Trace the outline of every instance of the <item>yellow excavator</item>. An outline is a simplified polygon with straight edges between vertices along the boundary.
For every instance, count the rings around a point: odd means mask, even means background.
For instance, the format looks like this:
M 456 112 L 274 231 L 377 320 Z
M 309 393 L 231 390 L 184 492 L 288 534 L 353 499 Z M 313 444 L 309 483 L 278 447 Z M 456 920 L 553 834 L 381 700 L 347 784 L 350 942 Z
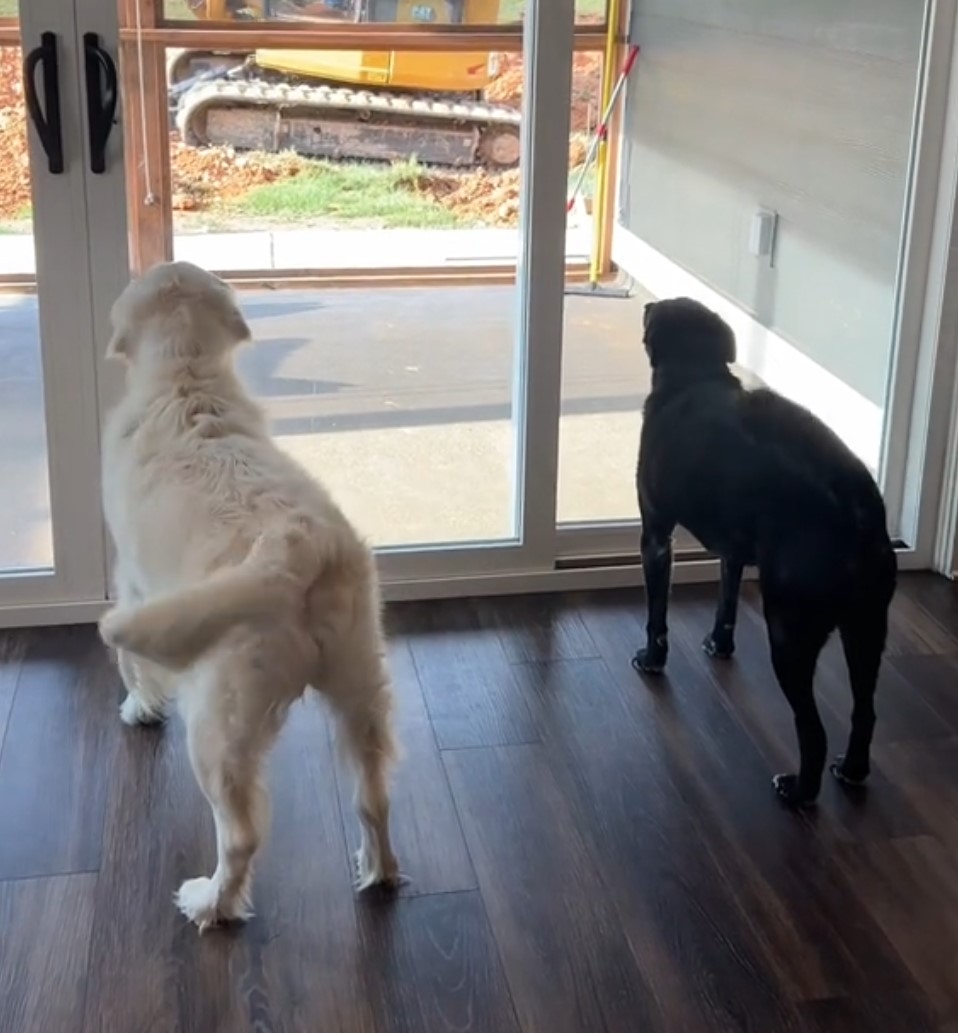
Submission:
M 246 53 L 188 50 L 168 51 L 168 83 L 173 119 L 184 141 L 193 145 L 230 145 L 240 150 L 294 151 L 307 156 L 340 160 L 393 161 L 414 158 L 425 164 L 462 167 L 480 164 L 495 168 L 515 167 L 520 157 L 519 111 L 485 101 L 485 89 L 499 76 L 499 55 L 486 52 L 406 52 L 402 51 L 258 49 Z M 187 0 L 196 18 L 220 22 L 229 20 L 441 24 L 498 24 L 501 0 Z

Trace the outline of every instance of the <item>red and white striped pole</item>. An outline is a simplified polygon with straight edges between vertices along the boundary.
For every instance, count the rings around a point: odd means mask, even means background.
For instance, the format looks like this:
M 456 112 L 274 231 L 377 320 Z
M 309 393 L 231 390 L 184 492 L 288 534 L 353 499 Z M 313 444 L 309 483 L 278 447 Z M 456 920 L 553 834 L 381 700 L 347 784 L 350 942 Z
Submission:
M 567 213 L 571 212 L 589 170 L 602 142 L 607 140 L 610 124 L 620 95 L 627 81 L 639 54 L 640 48 L 636 43 L 630 47 L 606 109 L 597 128 L 571 195 L 567 204 Z

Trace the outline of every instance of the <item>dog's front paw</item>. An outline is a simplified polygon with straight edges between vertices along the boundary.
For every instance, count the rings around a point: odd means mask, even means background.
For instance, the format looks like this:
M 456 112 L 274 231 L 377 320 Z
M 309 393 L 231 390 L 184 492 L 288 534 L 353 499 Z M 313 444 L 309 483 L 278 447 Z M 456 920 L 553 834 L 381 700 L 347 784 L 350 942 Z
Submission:
M 253 914 L 247 900 L 243 898 L 230 902 L 222 897 L 219 886 L 211 879 L 204 877 L 198 877 L 184 882 L 180 887 L 175 898 L 176 905 L 183 914 L 198 927 L 200 934 L 222 922 L 245 921 Z
M 668 648 L 660 645 L 656 645 L 640 649 L 636 652 L 631 661 L 631 665 L 638 674 L 657 675 L 664 673 L 668 655 Z
M 817 792 L 811 792 L 806 788 L 802 786 L 799 776 L 791 774 L 777 774 L 772 781 L 777 796 L 790 808 L 797 809 L 812 806 L 817 798 Z
M 734 640 L 729 636 L 717 636 L 713 631 L 703 640 L 702 647 L 706 655 L 713 659 L 722 660 L 726 660 L 731 659 L 734 654 L 735 650 Z
M 839 755 L 829 767 L 831 773 L 840 783 L 853 787 L 859 788 L 864 786 L 869 774 L 869 767 L 867 763 L 861 764 L 851 763 L 845 755 Z

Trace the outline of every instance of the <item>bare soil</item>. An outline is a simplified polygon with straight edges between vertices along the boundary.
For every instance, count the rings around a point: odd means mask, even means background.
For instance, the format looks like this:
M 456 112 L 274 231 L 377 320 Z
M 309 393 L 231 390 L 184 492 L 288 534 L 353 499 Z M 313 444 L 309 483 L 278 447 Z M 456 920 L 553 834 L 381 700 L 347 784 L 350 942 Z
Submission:
M 309 166 L 309 160 L 290 153 L 274 155 L 242 153 L 227 147 L 188 148 L 174 132 L 171 136 L 172 200 L 175 211 L 201 212 L 259 186 L 296 176 Z M 521 170 L 495 172 L 484 169 L 456 172 L 429 169 L 410 183 L 408 188 L 422 192 L 469 223 L 496 226 L 514 226 L 518 219 Z M 20 50 L 0 47 L 0 220 L 20 218 L 31 201 Z M 576 167 L 584 157 L 586 146 L 583 138 L 593 130 L 599 119 L 598 103 L 602 60 L 596 54 L 577 54 L 575 58 L 572 115 L 573 138 L 570 145 L 570 167 Z M 521 55 L 503 54 L 501 75 L 486 92 L 489 100 L 519 108 L 522 101 L 523 72 Z

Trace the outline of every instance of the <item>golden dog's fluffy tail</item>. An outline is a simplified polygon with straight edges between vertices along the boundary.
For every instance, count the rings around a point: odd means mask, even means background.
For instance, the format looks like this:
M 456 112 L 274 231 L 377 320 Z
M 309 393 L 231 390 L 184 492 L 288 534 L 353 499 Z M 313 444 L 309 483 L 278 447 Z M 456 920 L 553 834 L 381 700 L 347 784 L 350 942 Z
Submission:
M 126 650 L 172 670 L 182 670 L 193 664 L 237 625 L 268 620 L 292 620 L 305 603 L 306 594 L 323 569 L 337 560 L 340 544 L 334 534 L 323 551 L 296 530 L 275 535 L 263 534 L 257 539 L 243 563 L 217 571 L 201 582 L 130 608 L 114 608 L 102 617 L 99 628 L 102 640 L 113 648 Z

